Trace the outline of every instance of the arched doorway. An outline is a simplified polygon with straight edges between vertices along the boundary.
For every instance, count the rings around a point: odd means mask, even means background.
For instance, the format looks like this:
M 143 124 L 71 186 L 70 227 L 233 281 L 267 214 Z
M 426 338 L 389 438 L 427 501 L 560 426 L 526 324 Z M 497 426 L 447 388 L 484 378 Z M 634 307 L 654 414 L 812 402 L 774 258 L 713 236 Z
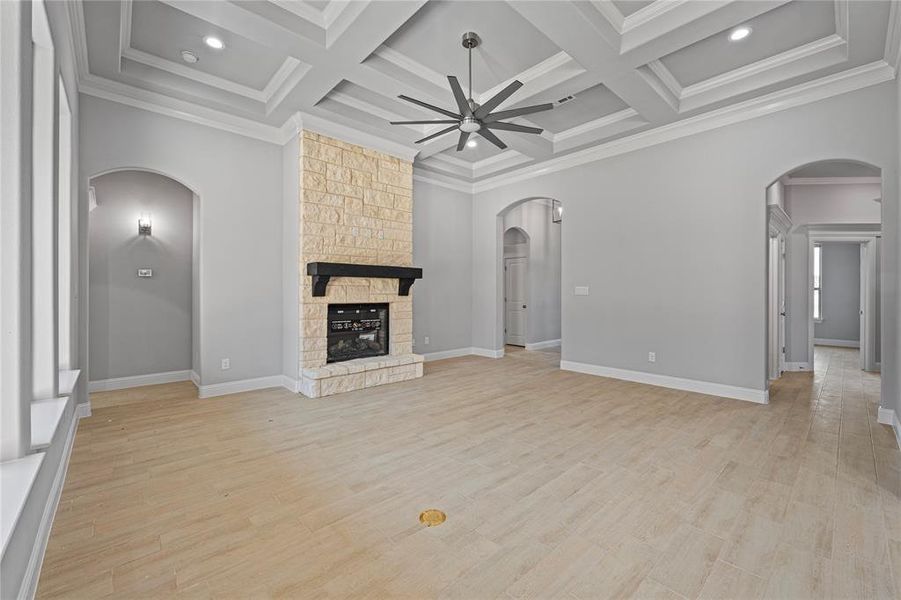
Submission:
M 140 168 L 118 168 L 94 175 L 89 180 L 88 256 L 89 300 L 89 322 L 88 345 L 90 391 L 99 391 L 181 381 L 201 381 L 200 346 L 200 197 L 195 191 L 167 174 Z
M 555 349 L 561 347 L 562 253 L 562 206 L 558 200 L 542 197 L 530 197 L 513 202 L 497 214 L 498 274 L 497 319 L 501 343 L 530 350 Z
M 881 386 L 878 375 L 884 326 L 881 317 L 881 271 L 882 173 L 878 166 L 854 160 L 823 160 L 802 165 L 788 171 L 766 187 L 767 219 L 767 316 L 766 333 L 767 381 L 777 380 L 784 372 L 809 371 L 822 378 L 831 364 L 839 360 L 846 371 L 850 365 L 869 374 L 860 376 L 871 388 Z

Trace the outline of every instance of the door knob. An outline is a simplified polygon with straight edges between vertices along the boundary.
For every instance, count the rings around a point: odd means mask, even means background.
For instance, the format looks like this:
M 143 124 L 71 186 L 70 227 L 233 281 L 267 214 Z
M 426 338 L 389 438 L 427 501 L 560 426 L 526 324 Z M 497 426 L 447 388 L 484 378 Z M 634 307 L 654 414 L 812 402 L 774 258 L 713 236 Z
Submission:
M 523 309 L 526 309 L 527 307 L 524 303 L 522 306 Z

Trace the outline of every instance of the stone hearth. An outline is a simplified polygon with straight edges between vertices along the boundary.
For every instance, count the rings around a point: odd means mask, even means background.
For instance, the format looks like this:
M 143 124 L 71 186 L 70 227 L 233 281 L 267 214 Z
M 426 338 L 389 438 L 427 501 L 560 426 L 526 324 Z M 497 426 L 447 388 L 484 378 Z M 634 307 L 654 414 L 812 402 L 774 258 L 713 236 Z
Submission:
M 323 296 L 314 296 L 311 278 L 306 275 L 308 262 L 329 262 L 412 267 L 412 162 L 303 130 L 300 135 L 299 198 L 300 339 L 300 392 L 309 397 L 318 397 L 422 377 L 422 357 L 412 353 L 412 289 L 409 296 L 398 296 L 398 279 L 360 277 L 332 277 Z M 389 303 L 389 355 L 327 364 L 327 305 L 339 303 Z

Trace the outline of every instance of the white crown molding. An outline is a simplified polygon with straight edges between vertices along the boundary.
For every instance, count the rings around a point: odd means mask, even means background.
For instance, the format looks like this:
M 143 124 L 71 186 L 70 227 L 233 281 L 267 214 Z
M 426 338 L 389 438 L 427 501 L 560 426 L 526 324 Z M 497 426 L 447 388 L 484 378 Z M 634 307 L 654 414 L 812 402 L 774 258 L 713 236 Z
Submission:
M 133 0 L 122 0 L 120 4 L 119 50 L 119 57 L 117 61 L 117 71 L 121 72 L 122 64 L 122 58 L 127 50 L 131 47 L 131 35 L 133 7 Z
M 275 144 L 282 144 L 280 128 L 268 125 L 220 111 L 199 106 L 195 104 L 90 74 L 79 77 L 78 89 L 80 93 L 111 101 L 190 122 Z
M 894 78 L 894 69 L 883 60 L 874 62 L 719 109 L 698 115 L 559 157 L 552 158 L 514 171 L 473 183 L 473 194 L 629 152 L 774 113 L 888 81 Z
M 573 127 L 558 133 L 552 135 L 552 139 L 553 143 L 557 144 L 571 138 L 602 129 L 641 116 L 634 108 L 627 108 L 604 116 Z M 636 127 L 641 125 L 636 124 Z
M 414 182 L 421 182 L 469 194 L 473 194 L 472 183 L 457 181 L 435 173 L 429 172 L 425 172 L 418 168 L 414 167 L 413 178 Z
M 361 146 L 409 161 L 414 159 L 418 150 L 396 142 L 343 125 L 334 122 L 324 118 L 306 113 L 298 112 L 290 118 L 282 128 L 281 144 L 286 143 L 292 135 L 296 135 L 302 129 L 306 129 L 352 144 Z
M 848 185 L 871 184 L 882 184 L 882 177 L 823 177 L 809 178 L 787 177 L 783 181 L 784 185 L 791 186 L 814 185 Z
M 746 401 L 761 404 L 769 404 L 768 391 L 711 382 L 638 371 L 629 370 L 563 360 L 560 364 L 561 370 L 571 371 L 632 382 L 709 395 Z
M 769 228 L 771 236 L 774 237 L 779 234 L 786 234 L 791 230 L 792 224 L 791 219 L 781 206 L 774 204 L 768 205 Z
M 679 112 L 686 112 L 776 83 L 847 61 L 849 51 L 847 41 L 839 35 L 834 34 L 809 43 L 683 88 L 679 97 Z

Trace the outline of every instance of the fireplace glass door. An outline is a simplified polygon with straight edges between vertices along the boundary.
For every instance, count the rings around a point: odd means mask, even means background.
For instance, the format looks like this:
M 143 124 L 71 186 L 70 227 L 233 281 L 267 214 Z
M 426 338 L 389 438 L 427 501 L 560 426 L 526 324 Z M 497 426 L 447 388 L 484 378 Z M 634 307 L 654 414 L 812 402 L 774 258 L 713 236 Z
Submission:
M 330 363 L 389 354 L 389 307 L 388 303 L 373 303 L 371 304 L 330 304 L 328 308 L 327 361 Z

